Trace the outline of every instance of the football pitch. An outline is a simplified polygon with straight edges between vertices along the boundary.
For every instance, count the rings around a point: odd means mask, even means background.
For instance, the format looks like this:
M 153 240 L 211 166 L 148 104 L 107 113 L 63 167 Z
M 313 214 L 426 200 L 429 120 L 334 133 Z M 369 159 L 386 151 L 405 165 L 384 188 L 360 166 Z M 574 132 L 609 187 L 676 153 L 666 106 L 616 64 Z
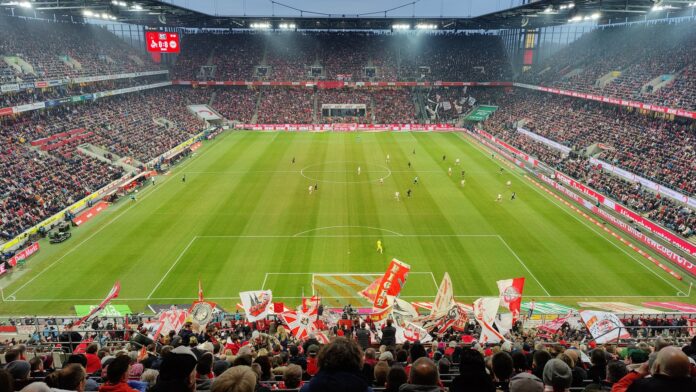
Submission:
M 497 295 L 496 279 L 526 276 L 524 298 L 573 304 L 582 300 L 638 302 L 656 299 L 694 300 L 682 297 L 689 283 L 676 280 L 625 245 L 525 179 L 523 171 L 506 166 L 459 133 L 297 133 L 236 131 L 225 133 L 140 192 L 136 202 L 125 198 L 74 232 L 71 240 L 55 246 L 42 241 L 41 250 L 24 268 L 0 279 L 4 294 L 0 314 L 74 314 L 74 304 L 98 304 L 117 279 L 123 287 L 115 304 L 127 304 L 135 312 L 144 311 L 148 304 L 185 304 L 195 299 L 200 278 L 206 298 L 233 312 L 241 291 L 271 289 L 275 300 L 296 306 L 302 296 L 318 292 L 329 304 L 361 304 L 356 292 L 383 273 L 392 257 L 411 264 L 411 272 L 401 295 L 406 300 L 432 300 L 445 271 L 450 273 L 456 298 L 469 304 L 478 297 Z M 385 246 L 383 255 L 375 250 L 378 239 Z

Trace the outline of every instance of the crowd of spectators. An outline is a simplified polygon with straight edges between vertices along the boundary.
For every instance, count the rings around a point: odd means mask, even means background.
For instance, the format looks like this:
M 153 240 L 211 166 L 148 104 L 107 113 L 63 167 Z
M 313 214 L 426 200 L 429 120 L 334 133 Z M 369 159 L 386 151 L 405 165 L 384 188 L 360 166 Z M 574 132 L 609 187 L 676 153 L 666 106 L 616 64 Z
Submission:
M 538 159 L 543 162 L 580 181 L 609 197 L 678 233 L 687 238 L 695 234 L 696 226 L 696 212 L 686 206 L 667 197 L 663 197 L 644 187 L 639 183 L 633 183 L 606 172 L 601 167 L 590 164 L 588 159 L 576 155 L 570 156 L 563 154 L 559 151 L 516 131 L 513 125 L 521 119 L 527 117 L 518 117 L 513 107 L 503 104 L 499 110 L 485 123 L 484 129 L 488 132 Z M 531 127 L 529 123 L 525 127 L 538 132 L 537 128 Z M 544 136 L 554 139 L 545 133 Z
M 237 32 L 229 34 L 195 34 L 183 36 L 182 50 L 173 72 L 176 79 L 235 80 L 309 80 L 317 78 L 325 78 L 331 80 L 343 79 L 357 81 L 434 80 L 475 81 L 510 80 L 511 70 L 499 36 L 491 35 L 456 33 L 425 33 L 417 35 L 352 32 L 260 32 L 242 33 Z M 201 73 L 201 66 L 215 65 L 214 74 Z M 311 73 L 312 66 L 322 70 L 316 76 Z M 267 70 L 261 73 L 257 71 L 258 66 Z
M 694 142 L 696 138 L 696 124 L 692 121 L 683 121 L 679 119 L 669 121 L 650 114 L 643 114 L 631 109 L 606 105 L 596 102 L 522 90 L 516 90 L 500 101 L 500 109 L 494 116 L 503 118 L 511 123 L 524 120 L 524 127 L 529 129 L 540 135 L 565 145 L 579 152 L 600 142 L 604 151 L 598 157 L 634 173 L 689 195 L 696 193 L 696 150 Z
M 53 87 L 29 89 L 16 92 L 7 92 L 0 94 L 0 108 L 16 106 L 32 103 L 59 99 L 79 95 L 118 89 L 161 82 L 167 80 L 164 75 L 146 77 L 117 79 L 91 83 L 76 84 L 76 83 Z
M 696 86 L 693 81 L 694 70 L 693 66 L 696 55 L 696 22 L 690 21 L 681 23 L 660 23 L 600 28 L 586 34 L 522 75 L 521 80 L 529 83 L 546 85 L 619 98 L 628 99 L 686 109 L 696 110 Z M 670 81 L 660 88 L 654 89 L 650 83 L 654 80 L 661 81 L 660 77 Z M 615 71 L 614 77 L 607 76 L 607 81 L 600 79 Z
M 299 88 L 268 88 L 261 91 L 260 103 L 258 109 L 258 123 L 275 124 L 291 123 L 298 124 L 310 124 L 314 122 L 314 93 L 312 89 L 304 87 Z
M 0 169 L 2 173 L 0 184 L 0 204 L 1 236 L 6 239 L 12 238 L 23 230 L 54 214 L 123 175 L 123 169 L 112 161 L 127 157 L 145 163 L 174 147 L 202 129 L 204 125 L 187 111 L 186 104 L 204 103 L 200 92 L 189 88 L 170 87 L 104 98 L 79 104 L 29 112 L 21 116 L 3 118 L 0 135 L 2 150 L 0 154 Z M 31 146 L 30 142 L 70 130 L 80 130 L 75 137 L 60 139 L 63 143 L 55 149 L 42 150 L 37 146 Z M 79 152 L 77 145 L 88 143 L 110 152 L 111 164 L 98 160 Z
M 478 343 L 480 330 L 472 320 L 468 322 L 464 331 L 449 330 L 430 336 L 435 340 L 424 344 L 418 341 L 397 344 L 394 339 L 396 331 L 391 319 L 378 328 L 367 320 L 353 319 L 351 327 L 331 328 L 328 342 L 322 344 L 313 333 L 305 340 L 295 339 L 285 325 L 267 320 L 251 323 L 244 322 L 238 314 L 231 320 L 217 320 L 200 332 L 195 332 L 189 322 L 178 332 L 171 331 L 149 342 L 144 324 L 131 324 L 118 332 L 106 330 L 105 323 L 96 319 L 82 336 L 69 324 L 59 332 L 54 328 L 42 334 L 36 333 L 29 345 L 5 342 L 3 367 L 0 371 L 0 387 L 7 391 L 46 391 L 50 387 L 73 391 L 180 391 L 245 392 L 282 390 L 308 392 L 319 391 L 479 391 L 483 392 L 506 391 L 568 391 L 570 387 L 588 391 L 664 391 L 652 384 L 671 385 L 670 392 L 693 391 L 696 387 L 696 367 L 693 360 L 696 355 L 696 338 L 690 339 L 682 317 L 628 317 L 623 322 L 636 327 L 634 336 L 620 346 L 615 343 L 599 345 L 589 337 L 585 325 L 566 322 L 552 335 L 517 324 L 504 343 L 492 344 Z M 63 342 L 66 358 L 59 367 L 54 361 L 52 353 L 40 350 L 51 340 Z M 665 336 L 656 330 L 643 335 L 640 327 L 654 324 L 659 327 L 673 326 Z M 107 335 L 115 339 L 102 339 Z
M 11 66 L 4 60 L 0 69 L 0 81 L 4 83 L 21 80 L 25 81 L 82 76 L 101 75 L 152 70 L 159 69 L 155 64 L 115 35 L 100 26 L 32 20 L 12 17 L 0 16 L 0 57 L 15 58 L 20 61 L 10 61 L 15 65 Z
M 231 121 L 238 121 L 244 123 L 251 123 L 253 117 L 255 113 L 259 95 L 259 91 L 255 89 L 249 89 L 245 87 L 243 88 L 228 88 L 216 89 L 216 94 L 213 103 L 213 108 L 219 112 L 222 116 Z

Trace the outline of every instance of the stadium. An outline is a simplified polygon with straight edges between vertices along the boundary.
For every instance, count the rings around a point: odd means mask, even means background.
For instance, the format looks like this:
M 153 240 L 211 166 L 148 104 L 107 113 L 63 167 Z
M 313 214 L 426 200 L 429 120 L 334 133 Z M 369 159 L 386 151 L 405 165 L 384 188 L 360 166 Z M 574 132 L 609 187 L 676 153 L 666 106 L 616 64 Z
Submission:
M 295 0 L 280 2 L 156 0 L 0 0 L 0 391 L 483 391 L 696 391 L 696 141 L 696 2 L 681 0 L 396 1 L 358 2 Z

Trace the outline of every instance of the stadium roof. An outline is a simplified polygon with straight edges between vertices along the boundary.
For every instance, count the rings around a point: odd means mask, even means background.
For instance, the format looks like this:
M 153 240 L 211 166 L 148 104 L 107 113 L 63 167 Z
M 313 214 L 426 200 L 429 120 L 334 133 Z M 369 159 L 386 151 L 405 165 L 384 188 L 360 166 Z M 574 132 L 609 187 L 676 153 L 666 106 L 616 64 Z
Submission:
M 250 28 L 254 24 L 263 23 L 277 29 L 281 23 L 299 29 L 315 30 L 336 29 L 390 30 L 395 25 L 409 26 L 413 30 L 418 24 L 425 28 L 435 26 L 440 30 L 470 30 L 483 29 L 488 30 L 518 28 L 536 28 L 566 24 L 571 20 L 592 20 L 601 23 L 661 18 L 683 14 L 693 15 L 695 8 L 693 0 L 544 0 L 471 18 L 451 17 L 389 17 L 386 11 L 383 16 L 375 15 L 364 16 L 344 14 L 303 16 L 216 16 L 156 0 L 24 0 L 15 1 L 0 0 L 0 7 L 8 13 L 49 18 L 81 20 L 91 13 L 93 18 L 158 27 Z

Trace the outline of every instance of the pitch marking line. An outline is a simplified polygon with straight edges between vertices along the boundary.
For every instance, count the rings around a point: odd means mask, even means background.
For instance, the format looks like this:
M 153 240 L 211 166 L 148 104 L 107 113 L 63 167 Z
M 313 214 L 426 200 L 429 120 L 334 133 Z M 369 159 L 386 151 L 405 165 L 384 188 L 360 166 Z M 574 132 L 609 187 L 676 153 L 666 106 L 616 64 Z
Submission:
M 194 236 L 186 246 L 180 253 L 174 262 L 162 277 L 152 290 L 146 299 L 150 299 L 154 293 L 159 287 L 172 270 L 178 263 L 193 243 L 198 237 Z
M 503 244 L 525 269 L 546 294 L 546 295 L 550 297 L 551 296 L 547 289 L 546 289 L 531 271 L 517 254 L 502 237 L 502 236 L 499 235 L 497 236 Z
M 42 268 L 38 273 L 11 293 L 8 297 L 15 297 L 18 292 L 27 286 L 49 269 L 63 260 L 68 255 L 85 243 L 90 240 L 137 205 L 138 204 L 131 204 L 130 206 L 125 208 L 124 210 L 109 221 L 101 226 L 93 233 L 73 247 L 60 257 L 51 263 Z M 197 154 L 181 165 L 178 169 L 182 169 L 196 159 L 205 154 Z M 159 186 L 149 192 L 140 199 L 142 201 L 163 187 Z M 163 180 L 162 185 L 176 176 L 170 175 Z M 206 153 L 212 149 L 210 147 L 203 152 Z
M 563 208 L 560 204 L 557 203 L 551 198 L 535 187 L 527 181 L 523 181 L 528 187 L 536 192 L 570 216 L 592 231 L 625 254 L 673 288 L 679 292 L 683 293 L 684 292 L 671 283 L 658 273 L 642 262 L 620 246 L 603 235 L 593 227 L 567 209 Z M 481 146 L 466 138 L 459 135 L 460 139 L 468 143 L 489 159 L 495 160 L 483 151 Z M 519 178 L 524 180 L 524 176 L 519 173 L 515 170 L 511 170 L 511 173 Z
M 300 237 L 304 234 L 316 231 L 328 230 L 338 228 L 364 228 L 373 230 L 382 231 L 393 234 L 397 236 L 403 236 L 403 234 L 390 230 L 381 228 L 366 226 L 329 226 L 325 227 L 321 227 L 300 232 L 292 236 L 295 237 Z

